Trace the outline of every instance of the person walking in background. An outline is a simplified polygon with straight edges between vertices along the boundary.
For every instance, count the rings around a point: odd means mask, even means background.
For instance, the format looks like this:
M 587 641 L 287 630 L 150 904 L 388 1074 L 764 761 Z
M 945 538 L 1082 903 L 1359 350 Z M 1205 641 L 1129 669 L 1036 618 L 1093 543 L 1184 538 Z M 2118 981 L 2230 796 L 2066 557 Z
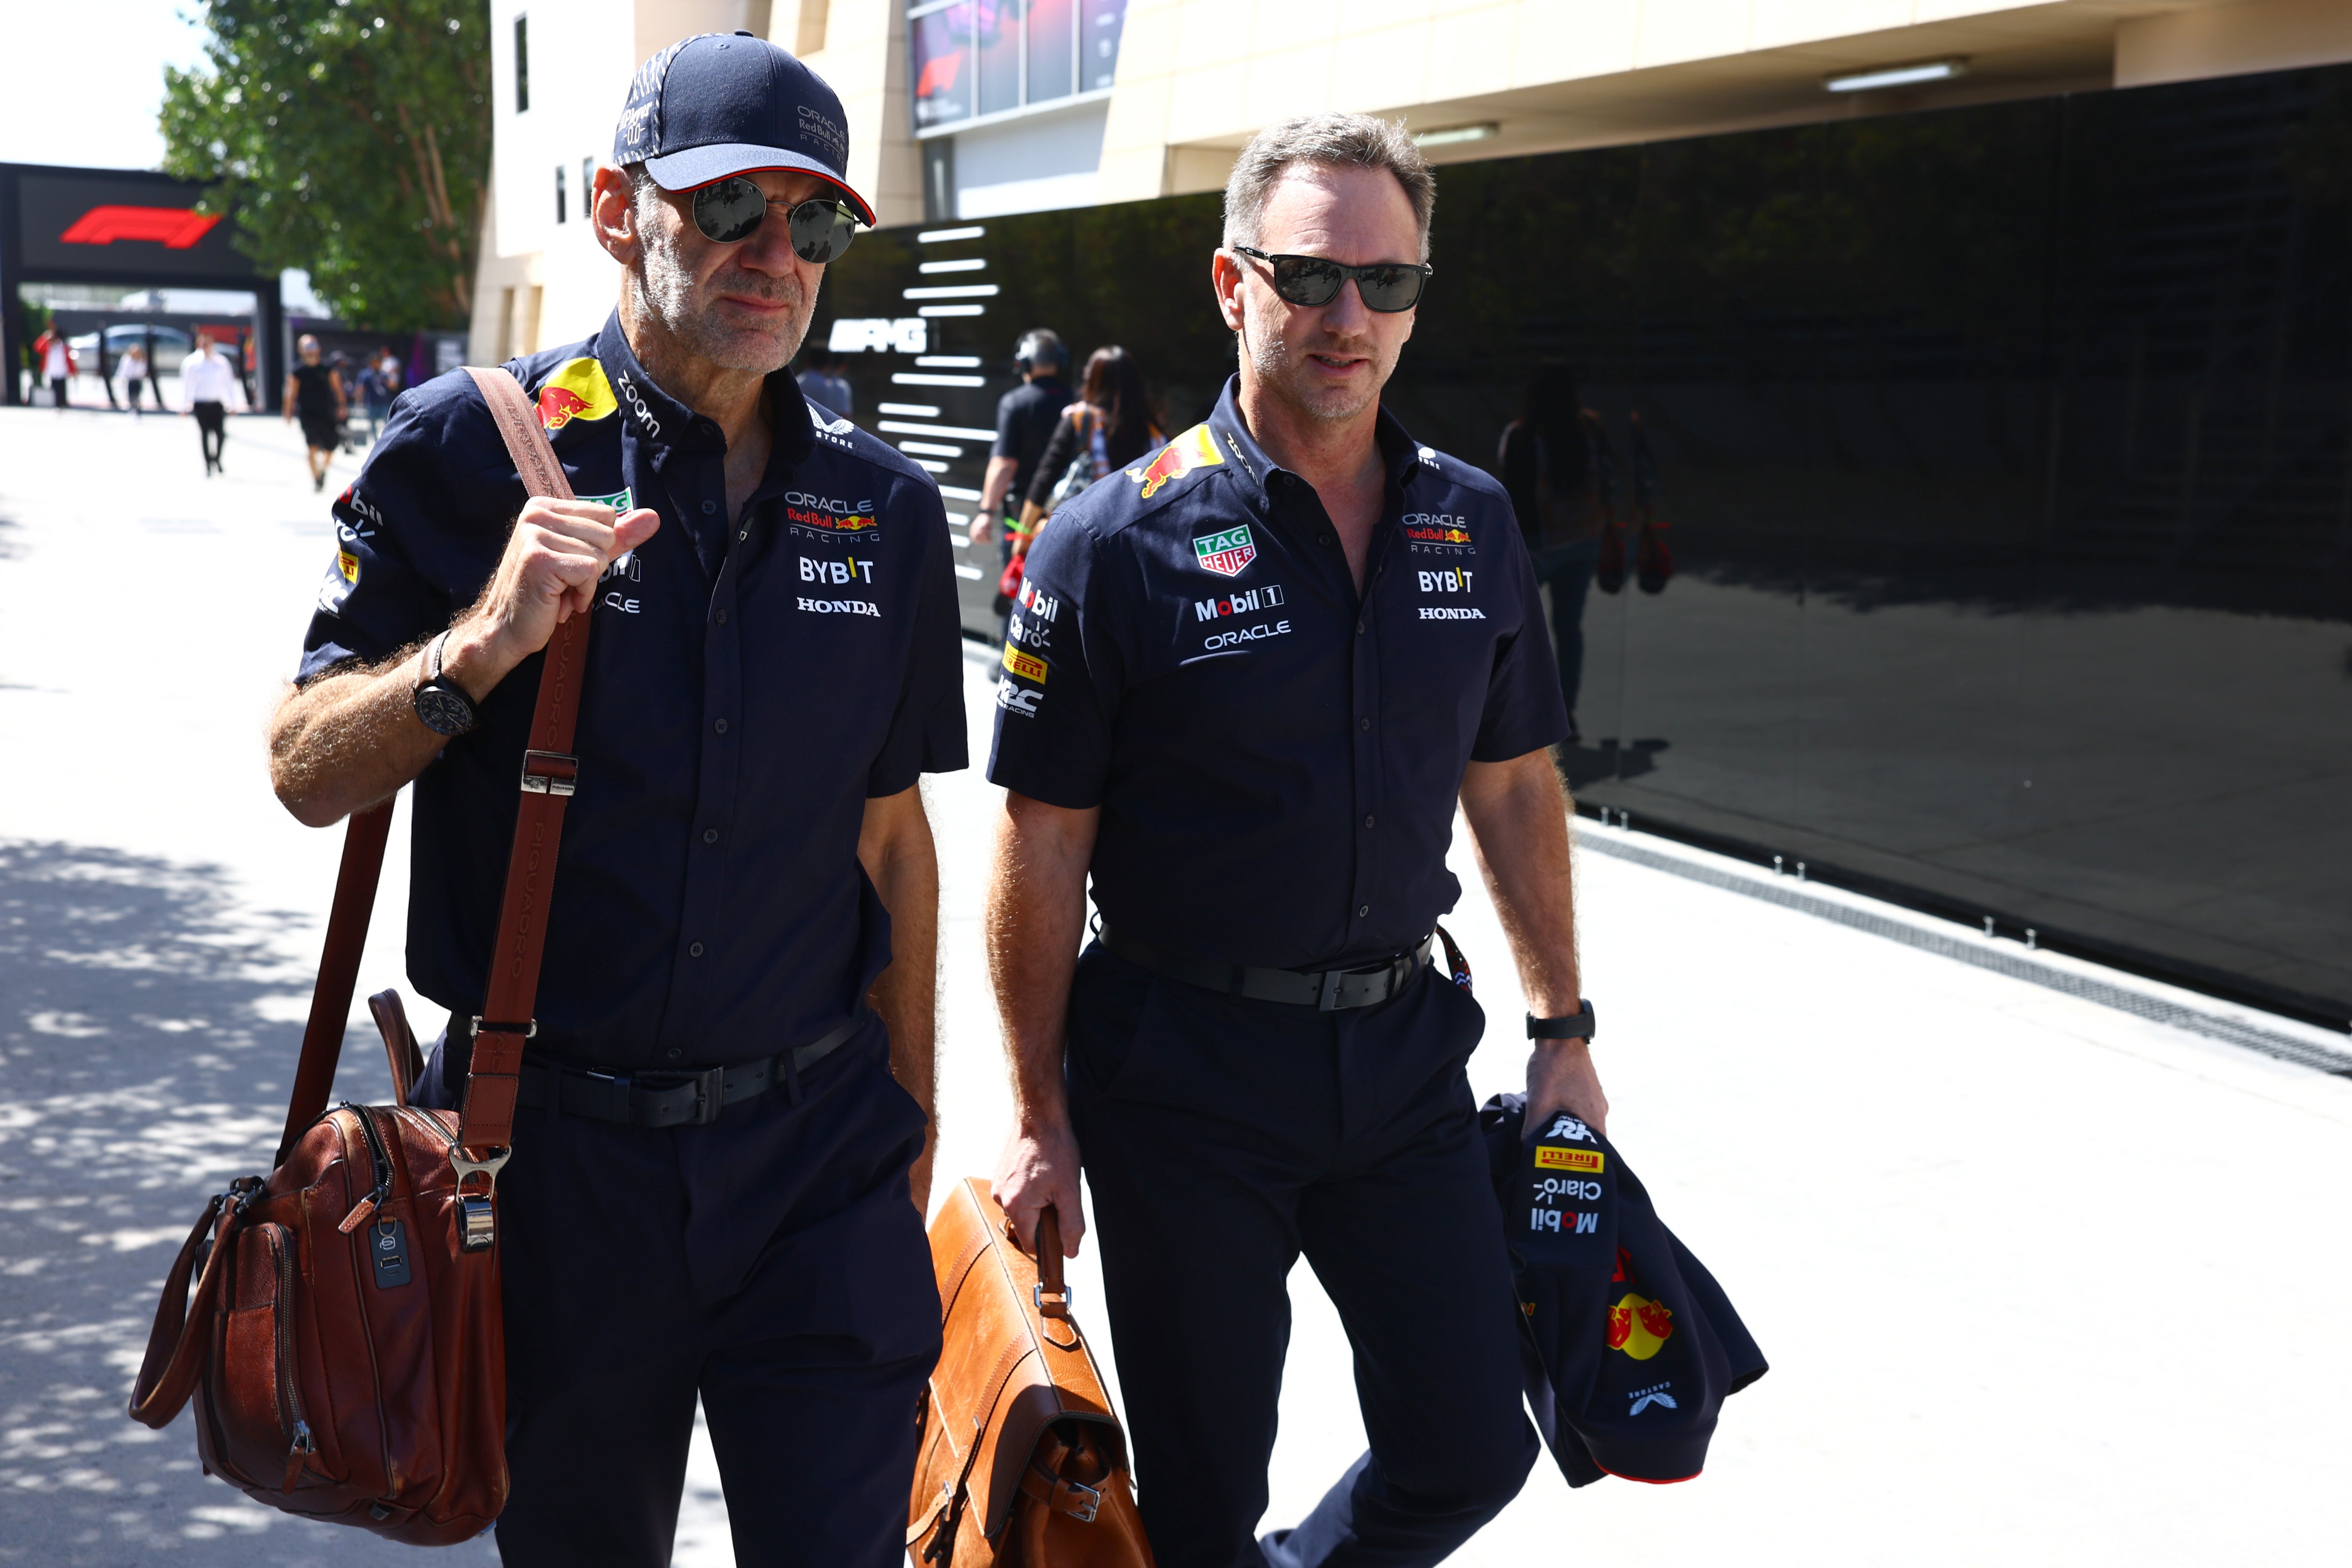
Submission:
M 383 364 L 390 355 L 387 349 L 383 354 L 364 359 L 354 378 L 354 387 L 368 426 L 370 444 L 375 440 L 390 405 L 392 395 L 383 380 Z
M 1004 528 L 1000 563 L 1010 565 L 1020 532 L 1018 513 L 1063 411 L 1075 395 L 1064 378 L 1067 353 L 1057 333 L 1043 327 L 1025 333 L 1015 346 L 1015 362 L 1024 384 L 1003 395 L 998 402 L 995 436 L 979 503 L 969 529 L 973 545 L 988 543 L 994 521 L 1001 517 Z M 1010 615 L 1011 600 L 1000 595 L 1000 641 Z
M 305 440 L 314 491 L 323 490 L 328 467 L 341 441 L 341 427 L 347 413 L 347 395 L 338 373 L 321 362 L 320 344 L 315 335 L 304 334 L 297 344 L 301 362 L 289 374 L 283 394 L 286 421 L 292 424 L 299 418 Z
M 76 358 L 63 334 L 52 323 L 35 342 L 35 353 L 42 378 L 47 381 L 52 392 L 54 405 L 61 415 L 68 406 L 68 389 L 70 377 L 77 372 Z
M 1580 405 L 1572 373 L 1565 366 L 1538 367 L 1528 382 L 1521 416 L 1506 426 L 1499 441 L 1498 468 L 1540 582 L 1550 590 L 1550 634 L 1561 691 L 1569 711 L 1568 745 L 1581 741 L 1575 716 L 1584 649 L 1581 620 L 1602 542 L 1615 508 L 1616 458 L 1600 416 Z
M 854 417 L 853 391 L 842 371 L 845 369 L 846 356 L 821 347 L 807 355 L 807 366 L 796 379 L 803 394 L 812 402 L 844 418 Z
M 1108 344 L 1092 353 L 1082 374 L 1077 399 L 1065 407 L 1035 469 L 1021 509 L 1021 536 L 1013 544 L 1013 555 L 1024 558 L 1047 518 L 1058 504 L 1163 444 L 1166 438 L 1152 420 L 1137 361 L 1121 347 Z
M 215 347 L 211 334 L 198 331 L 192 352 L 181 366 L 180 402 L 183 412 L 192 414 L 197 422 L 207 478 L 222 470 L 221 455 L 225 443 L 226 409 L 232 402 L 244 405 L 243 387 L 236 367 Z
M 128 405 L 135 417 L 142 415 L 142 389 L 149 380 L 149 364 L 146 351 L 141 344 L 135 342 L 126 348 L 118 364 L 119 372 L 122 378 Z M 159 395 L 157 402 L 160 410 L 161 402 Z

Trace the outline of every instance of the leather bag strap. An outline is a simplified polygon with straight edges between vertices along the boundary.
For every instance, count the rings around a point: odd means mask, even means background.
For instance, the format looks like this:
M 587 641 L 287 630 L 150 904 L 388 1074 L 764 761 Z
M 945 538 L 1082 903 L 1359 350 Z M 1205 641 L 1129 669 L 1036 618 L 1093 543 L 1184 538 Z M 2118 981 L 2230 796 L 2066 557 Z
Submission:
M 317 982 L 296 1071 L 288 1118 L 272 1167 L 284 1163 L 299 1137 L 324 1112 L 336 1071 L 381 871 L 392 815 L 390 800 L 350 816 Z
M 578 778 L 578 761 L 572 752 L 587 641 L 587 614 L 572 614 L 559 624 L 547 647 L 520 783 L 520 801 L 482 1015 L 474 1044 L 457 1142 L 477 1156 L 509 1144 L 526 1041 L 531 1035 L 548 910 L 564 808 Z M 488 408 L 529 494 L 571 500 L 574 494 L 520 385 L 505 371 L 467 367 Z
M 131 1418 L 158 1430 L 169 1426 L 191 1396 L 204 1369 L 211 1345 L 212 1318 L 230 1248 L 226 1241 L 236 1205 L 228 1194 L 215 1195 L 191 1232 L 166 1279 L 147 1347 L 127 1409 Z M 196 1285 L 194 1310 L 189 1308 L 190 1283 L 200 1252 L 205 1263 Z

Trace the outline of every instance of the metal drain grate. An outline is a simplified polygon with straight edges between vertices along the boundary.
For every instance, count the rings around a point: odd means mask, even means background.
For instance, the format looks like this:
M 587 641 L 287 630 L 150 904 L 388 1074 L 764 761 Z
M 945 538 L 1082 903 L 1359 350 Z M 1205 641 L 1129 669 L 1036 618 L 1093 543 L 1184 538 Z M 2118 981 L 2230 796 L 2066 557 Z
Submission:
M 2338 1076 L 2352 1077 L 2352 1048 L 2341 1051 L 2120 986 L 2060 970 L 1983 943 L 1886 918 L 1789 887 L 1744 876 L 1597 835 L 1580 832 L 1577 847 L 1787 908 L 1912 947 L 2280 1059 Z

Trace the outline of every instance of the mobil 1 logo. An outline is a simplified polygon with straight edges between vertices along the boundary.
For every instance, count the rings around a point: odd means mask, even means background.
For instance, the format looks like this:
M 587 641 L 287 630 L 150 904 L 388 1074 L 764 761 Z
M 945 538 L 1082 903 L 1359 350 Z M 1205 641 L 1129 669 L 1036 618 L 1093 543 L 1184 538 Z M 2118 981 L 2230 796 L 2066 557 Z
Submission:
M 1614 1264 L 1616 1247 L 1616 1210 L 1611 1155 L 1587 1124 L 1571 1115 L 1559 1111 L 1536 1126 L 1523 1142 L 1521 1199 L 1515 1219 L 1506 1227 L 1509 1245 L 1525 1268 L 1595 1268 Z

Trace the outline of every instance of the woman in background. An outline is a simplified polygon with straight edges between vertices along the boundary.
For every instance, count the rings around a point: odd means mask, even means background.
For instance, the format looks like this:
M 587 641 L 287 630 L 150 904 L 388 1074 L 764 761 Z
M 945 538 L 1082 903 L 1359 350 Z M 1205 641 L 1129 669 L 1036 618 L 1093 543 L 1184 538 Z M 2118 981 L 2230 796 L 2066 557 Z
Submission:
M 1066 407 L 1036 468 L 1021 513 L 1022 536 L 1015 545 L 1016 557 L 1024 557 L 1056 504 L 1141 457 L 1166 440 L 1152 420 L 1139 365 L 1122 347 L 1106 344 L 1087 358 L 1077 399 Z
M 1616 459 L 1600 416 L 1580 405 L 1571 372 L 1562 365 L 1537 369 L 1528 384 L 1521 417 L 1506 426 L 1499 443 L 1498 468 L 1540 581 L 1551 589 L 1551 632 L 1559 678 L 1570 718 L 1569 744 L 1580 741 L 1576 714 L 1583 654 L 1582 614 L 1614 506 Z

